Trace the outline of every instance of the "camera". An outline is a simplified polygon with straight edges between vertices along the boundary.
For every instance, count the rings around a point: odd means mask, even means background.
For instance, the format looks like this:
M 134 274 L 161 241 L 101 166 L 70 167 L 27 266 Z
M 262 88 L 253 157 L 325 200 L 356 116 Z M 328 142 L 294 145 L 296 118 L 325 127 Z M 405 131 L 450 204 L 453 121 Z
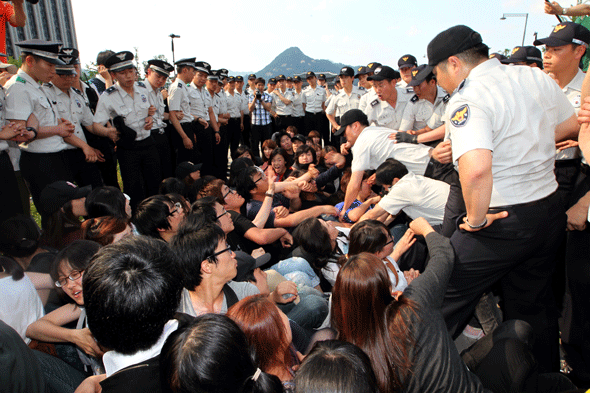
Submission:
M 256 93 L 255 95 L 256 99 L 260 100 L 262 96 L 261 92 L 260 92 L 257 88 Z

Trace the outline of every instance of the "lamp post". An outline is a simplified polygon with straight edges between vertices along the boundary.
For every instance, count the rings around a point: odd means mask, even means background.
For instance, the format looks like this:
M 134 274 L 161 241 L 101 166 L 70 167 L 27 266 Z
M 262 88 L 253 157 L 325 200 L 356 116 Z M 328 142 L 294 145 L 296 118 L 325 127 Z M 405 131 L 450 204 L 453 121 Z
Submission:
M 524 46 L 525 39 L 526 35 L 526 31 L 528 20 L 528 13 L 504 13 L 500 20 L 506 20 L 507 17 L 525 17 L 525 21 L 523 37 L 521 46 Z
M 171 46 L 173 58 L 173 65 L 175 62 L 174 38 L 180 38 L 180 36 L 179 35 L 171 34 L 169 36 L 171 39 Z

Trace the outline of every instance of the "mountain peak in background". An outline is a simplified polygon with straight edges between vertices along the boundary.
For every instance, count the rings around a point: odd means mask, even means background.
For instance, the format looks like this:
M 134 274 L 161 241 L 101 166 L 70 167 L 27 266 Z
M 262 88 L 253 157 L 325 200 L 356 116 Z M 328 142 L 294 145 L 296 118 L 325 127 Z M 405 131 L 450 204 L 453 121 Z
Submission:
M 338 74 L 345 65 L 340 63 L 334 63 L 328 60 L 323 59 L 319 60 L 313 59 L 306 55 L 297 47 L 290 47 L 281 53 L 269 64 L 261 70 L 255 73 L 258 76 L 268 79 L 283 74 L 287 76 L 299 75 L 309 71 L 320 72 L 330 72 Z

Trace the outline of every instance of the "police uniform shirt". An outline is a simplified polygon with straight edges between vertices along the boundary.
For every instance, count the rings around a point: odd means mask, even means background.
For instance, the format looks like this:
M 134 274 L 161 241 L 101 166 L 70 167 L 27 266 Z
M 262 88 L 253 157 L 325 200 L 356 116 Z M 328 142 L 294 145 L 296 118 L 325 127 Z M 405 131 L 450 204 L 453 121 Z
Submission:
M 303 89 L 299 94 L 294 88 L 292 91 L 292 102 L 291 107 L 292 105 L 292 111 L 291 116 L 294 117 L 301 117 L 305 116 L 305 112 L 303 108 L 303 94 L 304 96 Z
M 145 120 L 148 116 L 150 104 L 146 87 L 142 82 L 136 82 L 133 87 L 134 91 L 133 97 L 120 87 L 118 82 L 109 88 L 100 96 L 96 111 L 94 118 L 95 123 L 103 124 L 112 118 L 118 116 L 122 116 L 125 121 L 125 125 L 134 130 L 137 134 L 136 141 L 140 141 L 150 136 L 150 130 L 144 130 Z
M 50 126 L 58 126 L 58 121 L 55 111 L 47 97 L 44 93 L 41 86 L 31 77 L 20 68 L 16 75 L 12 76 L 5 86 L 6 90 L 6 111 L 5 118 L 9 120 L 27 120 L 31 114 L 35 115 L 39 123 L 39 127 Z M 68 147 L 61 136 L 56 135 L 46 138 L 35 140 L 27 144 L 22 144 L 18 146 L 25 151 L 35 153 L 52 153 L 61 151 Z
M 153 124 L 151 130 L 160 130 L 163 132 L 167 124 L 164 121 L 165 106 L 163 97 L 160 91 L 154 90 L 148 80 L 145 83 L 146 88 L 148 91 L 148 96 L 150 104 L 156 108 L 156 111 L 153 116 Z
M 466 152 L 477 149 L 489 150 L 493 153 L 492 164 L 493 183 L 490 207 L 520 204 L 538 200 L 550 195 L 558 188 L 554 173 L 555 141 L 555 127 L 575 114 L 574 109 L 556 83 L 540 69 L 527 67 L 514 67 L 504 66 L 496 59 L 490 59 L 473 68 L 468 76 L 451 97 L 447 109 L 448 121 L 446 125 L 450 133 L 453 160 L 457 161 Z
M 227 110 L 231 118 L 235 119 L 241 117 L 241 111 L 242 99 L 240 95 L 234 90 L 233 96 L 229 91 L 225 91 L 225 95 L 227 106 Z
M 57 112 L 57 117 L 65 119 L 69 121 L 75 126 L 74 135 L 83 141 L 87 142 L 82 126 L 90 127 L 93 123 L 93 115 L 90 109 L 88 101 L 84 97 L 81 91 L 70 87 L 68 94 L 50 83 L 46 83 L 41 87 Z M 73 149 L 78 148 L 67 143 L 67 149 Z
M 437 99 L 439 92 L 442 96 L 441 100 L 435 100 L 434 110 L 432 115 L 427 122 L 427 126 L 431 129 L 435 129 L 445 124 L 445 115 L 447 106 L 450 99 L 450 95 L 443 89 L 439 87 L 439 91 L 437 93 Z
M 581 103 L 581 89 L 585 74 L 580 68 L 575 76 L 568 85 L 563 88 L 564 93 L 574 108 L 576 115 L 577 115 L 580 109 Z M 560 160 L 573 159 L 580 157 L 581 152 L 578 147 L 571 147 L 556 153 L 556 160 Z
M 336 94 L 331 96 L 331 99 L 326 110 L 326 113 L 338 117 L 342 116 L 346 112 L 351 109 L 358 109 L 361 97 L 366 94 L 366 90 L 357 86 L 353 86 L 350 95 L 347 94 L 343 88 Z
M 246 92 L 240 93 L 236 90 L 233 92 L 240 97 L 240 108 L 242 112 L 245 116 L 249 114 L 248 101 L 248 97 Z
M 180 121 L 180 123 L 189 123 L 195 119 L 191 113 L 189 91 L 189 86 L 177 77 L 175 81 L 172 83 L 168 89 L 168 105 L 170 111 L 180 111 L 183 113 L 183 117 Z
M 203 99 L 206 112 L 205 120 L 210 122 L 210 118 L 209 109 L 211 107 L 213 107 L 213 102 L 214 98 L 213 97 L 209 92 L 207 88 L 203 87 L 201 91 L 201 94 Z M 215 109 L 214 107 L 214 111 L 215 113 Z M 216 114 L 216 118 L 217 120 L 217 116 Z
M 447 95 L 443 88 L 437 87 L 437 94 L 433 103 L 425 99 L 419 99 L 417 95 L 415 95 L 406 106 L 399 129 L 401 131 L 419 130 L 424 128 L 435 113 L 435 108 L 439 108 L 439 115 L 443 115 L 440 111 L 441 104 Z
M 228 112 L 227 98 L 226 97 L 225 92 L 223 89 L 216 93 L 216 94 L 218 102 L 219 110 L 218 114 L 227 114 Z
M 190 102 L 190 110 L 191 114 L 195 119 L 202 118 L 208 121 L 209 120 L 208 113 L 208 107 L 206 107 L 205 102 L 203 95 L 205 89 L 203 86 L 200 90 L 192 81 L 189 87 L 188 85 L 189 98 Z
M 388 138 L 392 132 L 390 128 L 371 126 L 365 128 L 360 134 L 351 150 L 353 154 L 353 159 L 351 167 L 352 172 L 375 169 L 388 158 L 393 158 L 404 164 L 408 170 L 416 174 L 423 175 L 430 159 L 430 154 L 431 148 L 422 144 L 396 143 Z
M 279 91 L 285 99 L 292 101 L 293 97 L 292 91 L 290 89 L 286 89 L 285 92 L 280 91 L 280 89 L 276 89 L 271 93 L 273 96 L 273 104 L 275 111 L 277 115 L 286 116 L 292 116 L 292 103 L 288 104 L 288 105 L 283 102 L 279 97 L 279 95 L 275 92 Z
M 397 95 L 396 106 L 394 109 L 387 101 L 381 101 L 378 97 L 368 103 L 365 112 L 366 115 L 370 124 L 382 127 L 386 127 L 391 129 L 398 130 L 400 126 L 403 114 L 406 106 L 408 102 L 403 95 L 400 89 L 397 87 Z
M 398 87 L 398 95 L 401 90 L 401 95 L 403 99 L 407 101 L 411 100 L 415 93 L 413 89 L 413 87 L 408 86 L 406 82 L 402 80 L 396 84 L 396 87 Z
M 312 113 L 318 113 L 322 111 L 322 105 L 326 100 L 326 92 L 324 88 L 318 85 L 314 89 L 310 86 L 308 86 L 302 91 L 303 95 L 303 102 L 306 106 L 305 111 Z
M 366 114 L 366 110 L 368 103 L 373 101 L 374 99 L 378 98 L 377 94 L 372 86 L 371 88 L 367 90 L 367 93 L 362 96 L 360 100 L 358 109 L 362 111 Z

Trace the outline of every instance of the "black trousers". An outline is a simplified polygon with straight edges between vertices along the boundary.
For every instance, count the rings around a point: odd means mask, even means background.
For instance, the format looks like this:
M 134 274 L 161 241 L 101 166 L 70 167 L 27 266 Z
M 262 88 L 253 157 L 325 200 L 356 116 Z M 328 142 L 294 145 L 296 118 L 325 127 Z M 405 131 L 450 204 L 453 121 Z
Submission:
M 114 150 L 115 145 L 109 138 L 97 136 L 93 134 L 86 133 L 88 144 L 92 147 L 101 151 L 105 160 L 104 162 L 98 162 L 95 164 L 98 168 L 101 174 L 101 176 L 105 185 L 120 188 L 117 176 L 117 159 L 115 149 Z
M 292 125 L 296 127 L 297 131 L 297 133 L 301 133 L 305 132 L 305 116 L 300 116 L 302 117 L 293 117 L 291 118 L 292 122 Z M 306 136 L 308 135 L 306 134 L 305 134 Z
M 174 177 L 174 173 L 175 169 L 172 164 L 172 156 L 171 149 L 168 136 L 166 132 L 160 133 L 160 130 L 151 130 L 151 137 L 153 138 L 160 160 L 160 165 L 162 177 L 164 179 L 171 177 Z
M 292 117 L 289 115 L 278 115 L 275 119 L 275 131 L 285 131 L 287 127 L 292 125 Z
M 330 133 L 327 127 L 323 127 L 324 123 L 323 122 L 323 118 L 327 119 L 323 111 L 314 114 L 306 111 L 304 119 L 305 129 L 303 133 L 300 129 L 299 132 L 307 136 L 309 132 L 314 130 L 319 132 L 324 142 L 324 146 L 328 145 L 330 140 Z
M 150 196 L 158 194 L 159 185 L 162 180 L 158 153 L 153 138 L 149 137 L 143 140 L 134 142 L 133 149 L 119 149 L 118 156 L 123 184 L 124 192 L 128 194 L 131 199 L 130 203 L 133 211 L 142 200 Z
M 251 116 L 248 114 L 244 114 L 243 118 L 244 128 L 244 129 L 242 133 L 240 143 L 245 145 L 249 145 L 250 143 L 251 129 Z
M 251 130 L 251 146 L 252 152 L 255 157 L 260 157 L 260 143 L 267 139 L 271 139 L 272 132 L 272 128 L 271 124 L 263 125 L 254 125 L 253 123 Z
M 197 161 L 192 161 L 195 163 L 202 163 L 203 165 L 201 169 L 201 176 L 215 176 L 214 153 L 215 140 L 214 135 L 214 131 L 210 124 L 205 130 L 203 125 L 195 121 L 194 125 L 195 133 L 197 141 L 196 150 L 199 156 Z
M 229 138 L 228 134 L 229 132 L 228 125 L 224 125 L 220 127 L 220 143 L 213 142 L 214 166 L 214 176 L 225 181 L 227 177 L 228 159 Z
M 176 166 L 180 163 L 185 161 L 189 161 L 195 163 L 200 163 L 201 161 L 200 155 L 198 147 L 198 140 L 196 143 L 196 135 L 197 131 L 196 128 L 198 123 L 192 122 L 187 123 L 182 123 L 180 124 L 184 132 L 193 142 L 193 149 L 187 149 L 184 145 L 182 139 L 176 131 L 173 138 L 174 142 L 174 146 L 176 150 Z
M 542 372 L 557 371 L 559 366 L 557 312 L 551 288 L 551 280 L 554 269 L 556 249 L 565 233 L 566 216 L 557 194 L 553 194 L 535 203 L 511 206 L 490 212 L 508 211 L 509 217 L 496 221 L 488 227 L 477 232 L 468 232 L 457 229 L 451 237 L 451 242 L 456 254 L 456 261 L 443 304 L 442 311 L 451 335 L 455 338 L 460 334 L 470 318 L 482 294 L 490 289 L 496 282 L 500 282 L 504 303 L 504 319 L 519 319 L 527 322 L 532 326 L 536 337 L 533 352 L 538 361 Z
M 76 183 L 80 187 L 88 185 L 91 185 L 93 189 L 104 185 L 103 179 L 96 163 L 92 163 L 86 162 L 85 156 L 82 150 L 78 148 L 74 149 L 68 149 L 64 150 L 67 162 Z
M 227 143 L 229 144 L 230 150 L 232 156 L 238 147 L 242 136 L 242 131 L 240 125 L 240 118 L 230 118 L 227 127 Z
M 15 215 L 23 213 L 18 184 L 10 158 L 7 151 L 0 151 L 0 203 L 2 207 L 0 210 L 0 223 L 9 218 Z
M 26 151 L 21 151 L 20 165 L 21 173 L 28 186 L 35 205 L 39 210 L 40 206 L 40 196 L 41 192 L 47 185 L 60 180 L 64 180 L 74 182 L 73 175 L 69 167 L 65 151 L 53 153 L 30 153 Z M 43 219 L 47 218 L 42 214 Z

